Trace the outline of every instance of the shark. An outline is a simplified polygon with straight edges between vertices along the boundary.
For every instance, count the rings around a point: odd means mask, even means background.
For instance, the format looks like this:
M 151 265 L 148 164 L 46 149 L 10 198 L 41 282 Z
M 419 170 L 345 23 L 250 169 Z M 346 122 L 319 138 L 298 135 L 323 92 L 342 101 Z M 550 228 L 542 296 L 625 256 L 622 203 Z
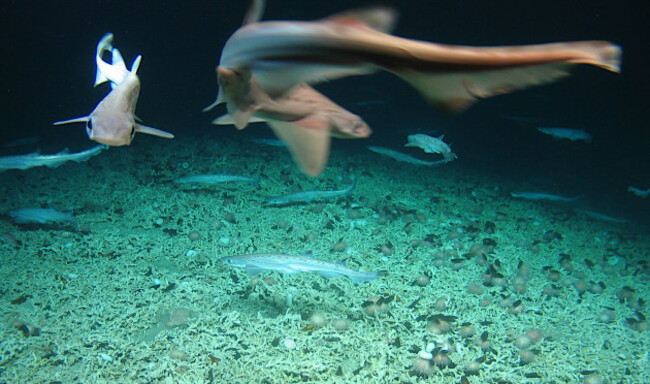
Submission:
M 24 170 L 34 167 L 45 166 L 50 168 L 57 167 L 66 162 L 70 161 L 81 162 L 86 161 L 90 158 L 99 154 L 108 147 L 104 145 L 99 145 L 92 148 L 76 153 L 69 153 L 67 148 L 58 153 L 49 155 L 43 155 L 37 152 L 21 155 L 17 155 L 0 157 L 0 172 L 12 169 L 17 169 Z
M 233 124 L 239 129 L 243 129 L 251 122 L 264 122 L 269 125 L 277 137 L 287 144 L 289 151 L 304 173 L 312 177 L 320 175 L 328 162 L 331 137 L 352 139 L 369 137 L 372 130 L 362 118 L 340 106 L 307 84 L 300 83 L 281 95 L 273 97 L 266 93 L 249 71 L 243 70 L 235 71 L 219 66 L 218 71 L 221 88 L 228 99 L 228 114 L 214 120 L 213 124 L 226 125 Z M 247 107 L 238 108 L 243 105 Z
M 480 47 L 447 45 L 409 39 L 391 35 L 398 13 L 390 7 L 377 6 L 348 11 L 315 21 L 259 21 L 265 1 L 254 0 L 244 24 L 229 37 L 223 49 L 217 71 L 219 88 L 217 98 L 205 111 L 225 101 L 233 123 L 240 129 L 245 128 L 258 109 L 257 96 L 262 93 L 272 100 L 281 98 L 283 94 L 302 84 L 314 85 L 320 82 L 356 75 L 370 74 L 382 70 L 392 72 L 412 85 L 433 105 L 444 112 L 460 112 L 481 99 L 555 81 L 569 74 L 569 70 L 579 64 L 593 65 L 614 72 L 620 72 L 621 48 L 613 43 L 602 41 L 583 41 L 514 46 Z M 322 150 L 328 149 L 329 137 L 322 132 L 317 136 L 310 133 L 315 128 L 299 124 L 290 124 L 293 129 L 287 129 L 279 139 L 293 140 L 295 144 L 288 143 L 292 152 L 311 152 L 298 146 L 317 146 Z M 222 81 L 222 76 L 234 74 L 240 77 L 244 85 L 237 88 L 229 87 L 230 81 Z M 323 152 L 315 152 L 306 159 L 296 159 L 299 163 L 323 156 Z M 245 79 L 255 79 L 255 89 L 245 86 Z M 308 174 L 312 176 L 321 173 L 315 166 Z M 304 137 L 295 140 L 294 135 Z M 301 101 L 293 99 L 294 105 Z
M 112 33 L 108 33 L 102 37 L 97 46 L 95 59 L 97 67 L 95 86 L 110 81 L 112 89 L 89 115 L 62 121 L 55 122 L 54 125 L 58 125 L 81 122 L 86 123 L 86 131 L 89 138 L 99 143 L 111 146 L 119 146 L 130 145 L 136 132 L 148 134 L 170 139 L 175 138 L 173 134 L 154 128 L 145 126 L 136 122 L 135 110 L 140 90 L 140 80 L 136 73 L 141 61 L 141 55 L 137 56 L 132 65 L 130 72 L 126 67 L 124 60 L 118 49 L 111 46 L 114 37 Z M 101 57 L 106 52 L 111 52 L 111 63 L 105 62 Z

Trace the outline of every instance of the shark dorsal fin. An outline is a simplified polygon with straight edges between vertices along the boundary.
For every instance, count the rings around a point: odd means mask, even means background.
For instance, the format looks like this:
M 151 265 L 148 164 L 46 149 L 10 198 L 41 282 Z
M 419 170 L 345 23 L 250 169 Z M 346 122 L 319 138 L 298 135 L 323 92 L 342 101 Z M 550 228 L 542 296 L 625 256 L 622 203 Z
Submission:
M 242 24 L 243 26 L 260 21 L 262 17 L 265 7 L 265 0 L 251 0 L 249 7 L 245 16 Z
M 369 7 L 362 8 L 335 14 L 324 19 L 322 21 L 338 23 L 349 25 L 357 25 L 364 26 L 383 33 L 389 33 L 393 31 L 396 25 L 398 17 L 397 11 L 392 8 L 384 6 L 371 6 Z

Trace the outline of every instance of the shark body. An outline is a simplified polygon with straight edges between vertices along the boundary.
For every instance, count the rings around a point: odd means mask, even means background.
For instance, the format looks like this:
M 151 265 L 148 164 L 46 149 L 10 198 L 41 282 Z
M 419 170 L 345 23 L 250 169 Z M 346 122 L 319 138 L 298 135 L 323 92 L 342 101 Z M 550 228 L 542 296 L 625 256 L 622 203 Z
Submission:
M 56 154 L 50 155 L 42 155 L 38 153 L 32 153 L 24 155 L 19 155 L 0 157 L 0 172 L 12 169 L 19 169 L 23 170 L 38 166 L 57 167 L 66 162 L 71 161 L 80 162 L 88 160 L 91 157 L 97 155 L 103 150 L 107 148 L 105 145 L 99 145 L 84 151 L 76 153 L 68 153 L 68 150 L 66 149 Z
M 231 121 L 240 129 L 245 128 L 264 106 L 258 102 L 262 94 L 269 100 L 281 100 L 284 94 L 293 91 L 294 87 L 352 75 L 367 74 L 383 69 L 396 74 L 414 87 L 431 103 L 443 111 L 454 112 L 461 111 L 480 99 L 554 81 L 568 74 L 569 69 L 577 64 L 590 64 L 615 72 L 619 72 L 621 48 L 604 40 L 503 47 L 476 47 L 444 45 L 402 38 L 388 34 L 396 22 L 396 12 L 387 7 L 373 7 L 341 13 L 318 21 L 259 21 L 264 4 L 264 0 L 254 0 L 243 26 L 234 33 L 225 44 L 218 68 L 219 92 L 216 100 L 207 110 L 222 102 L 226 102 Z M 272 127 L 281 139 L 287 142 L 295 158 L 304 171 L 312 177 L 321 173 L 329 150 L 329 135 L 325 134 L 324 119 L 320 119 L 318 130 L 311 124 L 303 124 L 289 114 L 280 114 L 285 130 Z M 276 104 L 276 112 L 288 112 L 287 104 Z M 302 100 L 294 98 L 293 105 L 299 105 Z M 319 152 L 302 147 L 319 147 Z M 237 79 L 238 87 L 232 87 L 233 79 Z
M 141 60 L 141 56 L 137 56 L 133 63 L 130 72 L 126 67 L 123 59 L 117 48 L 112 47 L 113 34 L 109 33 L 102 37 L 97 46 L 95 62 L 97 66 L 95 86 L 107 81 L 111 82 L 112 91 L 104 98 L 88 116 L 55 122 L 54 125 L 82 122 L 86 123 L 86 131 L 90 139 L 105 145 L 116 146 L 130 145 L 136 132 L 139 132 L 166 138 L 174 138 L 172 134 L 136 123 L 135 111 L 140 89 L 140 81 L 136 73 Z M 101 55 L 105 52 L 110 52 L 112 57 L 112 63 L 104 62 Z
M 269 205 L 283 205 L 295 203 L 310 203 L 314 201 L 330 200 L 351 195 L 351 194 L 356 186 L 356 180 L 346 188 L 339 190 L 316 190 L 318 189 L 298 192 L 276 197 L 271 197 L 266 199 L 265 203 Z

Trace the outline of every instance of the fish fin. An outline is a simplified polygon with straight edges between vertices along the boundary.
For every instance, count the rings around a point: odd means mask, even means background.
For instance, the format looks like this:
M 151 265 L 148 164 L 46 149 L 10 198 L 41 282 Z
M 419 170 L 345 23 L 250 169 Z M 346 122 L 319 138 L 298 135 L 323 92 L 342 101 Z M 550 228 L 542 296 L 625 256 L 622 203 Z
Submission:
M 343 12 L 332 15 L 321 20 L 325 22 L 338 23 L 346 25 L 356 25 L 369 28 L 385 33 L 391 33 L 394 29 L 397 23 L 398 17 L 398 12 L 393 8 L 385 6 L 370 6 L 362 8 Z
M 246 269 L 247 274 L 251 276 L 255 276 L 259 274 L 264 271 L 264 269 L 254 265 L 246 265 L 245 269 Z
M 111 81 L 111 87 L 114 88 L 124 81 L 124 80 L 130 73 L 126 66 L 123 58 L 118 49 L 112 46 L 113 35 L 112 33 L 108 33 L 102 37 L 102 38 L 98 44 L 96 54 L 96 61 L 97 69 L 94 87 L 107 81 Z M 110 64 L 102 59 L 102 54 L 106 51 L 111 51 L 111 62 Z M 137 57 L 133 64 L 133 68 L 136 70 L 139 65 L 141 57 Z
M 429 73 L 403 70 L 395 70 L 394 72 L 414 87 L 431 103 L 442 111 L 452 113 L 462 111 L 479 99 L 507 93 L 532 86 L 546 84 L 568 75 L 571 68 L 577 64 L 591 64 L 615 72 L 619 72 L 621 48 L 613 44 L 599 41 L 584 41 L 586 42 L 560 43 L 511 47 L 477 48 L 467 47 L 463 48 L 468 55 L 479 55 L 481 59 L 475 59 L 474 64 L 480 66 L 480 70 L 458 70 Z M 528 58 L 524 62 L 523 57 Z
M 58 121 L 53 123 L 53 125 L 60 125 L 72 123 L 77 123 L 82 122 L 84 123 L 89 121 L 90 120 L 90 116 L 83 116 L 85 117 L 80 117 L 66 120 L 62 121 Z
M 233 120 L 229 114 L 225 114 L 213 120 L 212 119 L 212 124 L 219 125 L 233 125 L 235 124 Z M 265 122 L 267 121 L 264 119 L 253 116 L 252 115 L 249 119 L 248 124 L 252 123 Z
M 343 275 L 339 273 L 320 271 L 316 272 L 321 276 L 325 278 L 333 278 L 342 276 Z
M 314 177 L 321 174 L 328 160 L 330 143 L 330 132 L 328 123 L 324 120 L 316 117 L 309 116 L 297 121 L 288 122 L 273 120 L 266 121 L 278 138 L 287 144 L 290 151 L 295 160 L 303 171 L 308 175 Z
M 146 126 L 139 124 L 135 124 L 135 131 L 138 132 L 142 133 L 161 137 L 171 139 L 175 138 L 174 137 L 174 135 L 170 133 L 154 128 Z
M 242 24 L 243 26 L 260 21 L 264 12 L 265 6 L 265 0 L 252 0 L 249 5 L 249 7 L 245 16 Z

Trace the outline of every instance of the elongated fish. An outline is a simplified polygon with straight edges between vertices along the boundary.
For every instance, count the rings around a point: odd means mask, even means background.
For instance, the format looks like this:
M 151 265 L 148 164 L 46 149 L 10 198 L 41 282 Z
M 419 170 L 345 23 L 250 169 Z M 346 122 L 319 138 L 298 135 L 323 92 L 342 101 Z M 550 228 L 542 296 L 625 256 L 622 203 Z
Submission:
M 271 95 L 277 95 L 302 82 L 311 84 L 347 76 L 372 73 L 380 69 L 392 72 L 412 85 L 431 103 L 442 110 L 451 112 L 463 110 L 479 99 L 510 92 L 532 86 L 549 83 L 567 75 L 570 68 L 578 64 L 594 65 L 615 72 L 619 72 L 621 49 L 617 45 L 604 41 L 585 41 L 498 47 L 479 47 L 444 45 L 398 37 L 388 34 L 396 24 L 397 13 L 388 7 L 368 7 L 337 14 L 318 21 L 272 21 L 260 22 L 253 18 L 232 35 L 223 48 L 219 66 L 233 70 L 248 69 L 256 76 L 263 89 Z M 224 100 L 218 96 L 216 103 Z
M 393 159 L 400 162 L 404 162 L 416 165 L 431 166 L 436 166 L 441 165 L 447 163 L 452 160 L 446 158 L 442 160 L 436 161 L 427 161 L 416 158 L 404 153 L 388 148 L 376 146 L 367 146 L 368 149 L 374 152 L 379 154 Z
M 175 179 L 174 182 L 178 183 L 187 184 L 200 184 L 213 185 L 223 183 L 232 182 L 255 183 L 259 181 L 259 179 L 239 175 L 221 174 L 203 174 L 201 175 L 187 176 Z
M 574 202 L 580 199 L 583 195 L 579 195 L 574 197 L 567 197 L 545 193 L 535 192 L 511 192 L 511 196 L 517 198 L 521 198 L 531 200 L 543 200 L 559 202 Z
M 77 223 L 73 216 L 69 213 L 57 211 L 53 208 L 21 208 L 19 209 L 11 210 L 7 212 L 7 215 L 11 217 L 17 224 L 36 223 L 42 224 L 53 223 L 68 223 L 76 227 L 77 227 Z
M 38 153 L 32 153 L 24 155 L 20 155 L 0 157 L 0 172 L 12 169 L 20 169 L 22 170 L 38 166 L 57 167 L 68 161 L 82 162 L 87 160 L 91 157 L 97 155 L 103 150 L 109 147 L 105 145 L 99 145 L 84 151 L 76 153 L 68 153 L 67 148 L 57 154 L 49 155 L 42 155 Z
M 344 189 L 340 190 L 321 190 L 313 189 L 315 190 L 302 191 L 286 195 L 275 197 L 266 198 L 265 203 L 269 205 L 281 205 L 295 203 L 310 203 L 315 201 L 335 199 L 341 197 L 349 196 L 356 186 L 356 179 L 351 185 Z
M 346 267 L 340 264 L 325 261 L 306 256 L 299 256 L 280 254 L 248 254 L 250 255 L 229 256 L 221 258 L 220 261 L 227 265 L 235 267 L 244 267 L 249 275 L 256 275 L 266 270 L 276 271 L 289 274 L 314 272 L 324 277 L 329 278 L 341 276 L 345 276 L 349 278 L 356 284 L 369 281 L 373 281 L 382 276 L 386 275 L 386 271 L 374 272 L 369 272 L 357 271 Z
M 592 139 L 592 135 L 586 131 L 581 129 L 562 128 L 552 127 L 538 127 L 537 130 L 542 133 L 549 135 L 558 140 L 564 139 L 572 141 L 576 141 L 583 140 L 587 142 L 587 143 L 591 143 Z
M 82 122 L 86 123 L 86 131 L 89 138 L 100 143 L 112 146 L 129 145 L 137 132 L 168 138 L 173 138 L 173 134 L 136 123 L 135 110 L 140 90 L 140 81 L 136 73 L 141 60 L 141 56 L 137 56 L 133 63 L 130 72 L 126 67 L 125 63 L 118 49 L 112 47 L 113 34 L 109 33 L 102 37 L 97 47 L 95 60 L 97 67 L 95 86 L 110 80 L 112 90 L 96 107 L 88 116 L 55 122 L 54 125 Z M 112 63 L 104 62 L 101 55 L 105 52 L 110 52 L 112 57 Z

